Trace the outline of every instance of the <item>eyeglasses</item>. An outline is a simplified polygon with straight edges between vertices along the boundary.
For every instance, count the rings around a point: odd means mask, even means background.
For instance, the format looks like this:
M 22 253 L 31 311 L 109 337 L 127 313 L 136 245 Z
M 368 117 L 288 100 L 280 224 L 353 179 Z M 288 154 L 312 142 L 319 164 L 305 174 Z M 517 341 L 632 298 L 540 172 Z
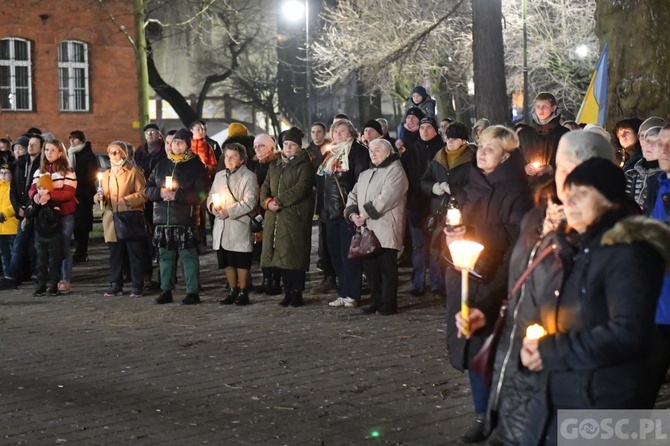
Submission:
M 113 151 L 108 151 L 109 156 L 110 155 L 114 155 L 115 156 L 119 154 L 120 152 L 121 154 L 120 150 L 111 150 Z
M 148 135 L 152 135 L 157 134 L 157 131 L 153 130 L 149 130 L 145 131 L 145 134 Z

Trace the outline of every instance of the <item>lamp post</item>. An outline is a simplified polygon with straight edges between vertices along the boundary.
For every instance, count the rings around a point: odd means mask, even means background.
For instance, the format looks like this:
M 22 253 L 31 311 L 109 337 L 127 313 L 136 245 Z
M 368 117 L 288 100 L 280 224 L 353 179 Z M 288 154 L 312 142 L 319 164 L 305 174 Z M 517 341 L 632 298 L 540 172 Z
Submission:
M 523 96 L 523 108 L 524 120 L 527 125 L 531 123 L 529 112 L 528 79 L 527 46 L 527 0 L 522 0 L 522 13 L 523 35 L 523 87 L 524 91 Z
M 297 22 L 300 18 L 299 12 L 304 12 L 305 30 L 305 79 L 306 83 L 305 87 L 306 105 L 306 113 L 305 115 L 307 127 L 306 132 L 310 132 L 311 126 L 312 98 L 311 97 L 311 71 L 310 48 L 309 15 L 309 0 L 304 0 L 304 3 L 298 0 L 289 0 L 283 3 L 283 12 L 285 17 L 290 21 Z

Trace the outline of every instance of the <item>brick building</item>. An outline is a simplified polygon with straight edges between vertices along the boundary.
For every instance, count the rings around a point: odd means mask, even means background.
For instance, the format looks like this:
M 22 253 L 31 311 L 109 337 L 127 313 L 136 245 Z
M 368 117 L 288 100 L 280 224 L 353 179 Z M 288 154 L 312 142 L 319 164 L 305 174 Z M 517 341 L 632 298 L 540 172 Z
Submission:
M 32 126 L 51 132 L 66 143 L 69 132 L 76 129 L 84 131 L 96 152 L 104 152 L 108 143 L 119 139 L 138 144 L 140 135 L 136 127 L 138 114 L 137 85 L 134 50 L 125 35 L 96 1 L 86 0 L 1 0 L 0 5 L 0 136 L 10 135 L 14 139 Z M 134 36 L 132 0 L 105 0 L 104 5 L 130 36 Z

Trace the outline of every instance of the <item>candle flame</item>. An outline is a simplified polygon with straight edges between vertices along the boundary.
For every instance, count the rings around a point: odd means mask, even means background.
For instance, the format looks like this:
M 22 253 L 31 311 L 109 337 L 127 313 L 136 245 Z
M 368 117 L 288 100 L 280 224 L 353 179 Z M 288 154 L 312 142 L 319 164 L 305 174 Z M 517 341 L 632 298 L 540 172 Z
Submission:
M 101 181 L 103 177 L 103 173 L 102 172 L 98 172 L 97 175 L 97 181 Z
M 532 163 L 532 167 L 534 167 L 536 169 L 540 167 L 541 165 L 541 163 L 537 161 L 536 161 Z
M 534 324 L 529 326 L 528 325 L 526 332 L 526 338 L 536 340 L 541 338 L 547 335 L 545 328 L 538 324 Z

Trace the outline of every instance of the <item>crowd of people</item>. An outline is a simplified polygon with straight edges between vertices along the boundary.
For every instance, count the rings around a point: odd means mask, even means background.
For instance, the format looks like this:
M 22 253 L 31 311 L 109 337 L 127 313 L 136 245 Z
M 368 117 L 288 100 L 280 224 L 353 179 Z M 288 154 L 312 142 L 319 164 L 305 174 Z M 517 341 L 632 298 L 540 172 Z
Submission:
M 543 92 L 536 97 L 531 125 L 501 126 L 479 118 L 472 127 L 447 118 L 437 121 L 434 99 L 421 86 L 415 88 L 394 140 L 385 118 L 371 119 L 359 131 L 346 114 L 337 114 L 330 125 L 317 121 L 309 128 L 310 144 L 301 128 L 293 127 L 274 137 L 263 133 L 254 137 L 241 123 L 233 123 L 221 147 L 208 136 L 204 120 L 163 134 L 155 123 L 145 126 L 145 142 L 137 149 L 127 142 L 113 141 L 106 147 L 111 167 L 99 176 L 94 153 L 83 131 L 70 132 L 69 145 L 34 128 L 12 141 L 0 139 L 0 248 L 4 290 L 34 280 L 36 296 L 71 293 L 73 263 L 86 261 L 95 204 L 101 207 L 104 239 L 109 248 L 110 278 L 104 297 L 122 295 L 126 281 L 131 283 L 130 297 L 142 297 L 157 278 L 160 291 L 155 304 L 173 303 L 177 264 L 182 263 L 186 306 L 200 303 L 200 260 L 208 235 L 226 279 L 221 305 L 248 305 L 254 292 L 282 296 L 279 306 L 302 307 L 310 259 L 313 220 L 318 226 L 318 266 L 324 278 L 311 292 L 318 294 L 334 293 L 329 307 L 359 307 L 365 281 L 370 286 L 370 303 L 361 310 L 367 314 L 391 315 L 398 312 L 398 264 L 401 251 L 412 260 L 411 294 L 419 297 L 428 293 L 446 298 L 447 344 L 452 367 L 467 373 L 474 403 L 473 422 L 462 435 L 463 442 L 512 445 L 557 444 L 557 409 L 651 409 L 670 364 L 670 250 L 670 126 L 663 118 L 626 119 L 615 124 L 612 138 L 605 128 L 562 120 L 555 96 Z M 449 244 L 466 239 L 485 246 L 470 274 L 471 283 L 466 302 L 461 301 L 462 274 L 450 256 Z M 499 317 L 504 317 L 490 383 L 472 364 Z M 378 244 L 370 256 L 349 256 L 352 241 L 366 230 L 373 234 Z M 262 283 L 252 285 L 251 270 L 254 258 L 261 260 Z M 526 327 L 541 324 L 544 336 L 527 336 Z M 447 218 L 455 209 L 458 220 Z

